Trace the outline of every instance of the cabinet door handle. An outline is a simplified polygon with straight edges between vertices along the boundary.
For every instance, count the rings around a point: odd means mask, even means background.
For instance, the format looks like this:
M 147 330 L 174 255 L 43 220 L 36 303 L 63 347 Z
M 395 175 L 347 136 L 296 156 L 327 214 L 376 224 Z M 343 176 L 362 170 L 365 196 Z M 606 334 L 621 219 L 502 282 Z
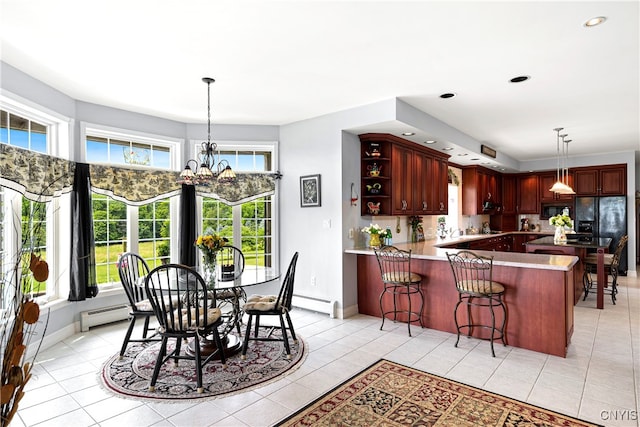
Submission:
M 406 200 L 402 200 L 402 210 L 406 210 L 407 208 L 407 204 Z
M 424 200 L 422 203 L 423 204 L 423 208 L 421 209 L 426 210 L 427 210 L 427 204 Z

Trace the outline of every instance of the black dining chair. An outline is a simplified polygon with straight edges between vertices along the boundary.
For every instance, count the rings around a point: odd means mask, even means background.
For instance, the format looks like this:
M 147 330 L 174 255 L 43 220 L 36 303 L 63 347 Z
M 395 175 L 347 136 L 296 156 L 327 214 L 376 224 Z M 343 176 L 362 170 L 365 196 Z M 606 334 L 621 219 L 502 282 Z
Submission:
M 217 263 L 219 270 L 217 273 L 219 282 L 227 282 L 234 281 L 240 278 L 244 271 L 245 265 L 245 258 L 243 252 L 237 247 L 230 245 L 226 245 L 221 249 L 217 255 Z M 240 304 L 241 301 L 246 301 L 246 294 L 243 288 L 239 287 L 229 287 L 216 290 L 216 297 L 219 302 L 225 302 L 231 305 L 232 313 L 225 316 L 232 317 L 237 321 L 230 323 L 235 323 L 238 334 L 241 335 L 241 322 L 242 320 Z
M 135 342 L 158 341 L 157 333 L 148 334 L 155 329 L 149 326 L 150 318 L 154 316 L 154 312 L 150 303 L 146 296 L 144 288 L 144 280 L 149 272 L 149 267 L 143 258 L 137 254 L 130 252 L 121 254 L 117 262 L 118 273 L 123 287 L 129 303 L 129 325 L 120 352 L 120 358 L 123 357 L 127 347 L 130 342 Z M 131 339 L 137 318 L 145 319 L 142 332 L 142 338 Z
M 149 387 L 150 392 L 154 390 L 162 365 L 171 359 L 176 363 L 183 359 L 194 360 L 195 366 L 197 393 L 203 393 L 202 368 L 214 358 L 219 358 L 224 367 L 226 361 L 224 347 L 218 329 L 223 322 L 220 309 L 216 305 L 215 293 L 209 291 L 202 276 L 192 268 L 177 264 L 169 264 L 156 267 L 147 276 L 145 287 L 159 325 L 158 331 L 161 337 L 161 344 Z M 214 337 L 215 349 L 203 360 L 201 354 L 201 343 L 210 336 Z M 167 352 L 169 338 L 175 338 L 175 347 L 171 352 Z M 186 349 L 182 349 L 182 341 L 192 340 Z
M 291 359 L 291 354 L 285 322 L 285 318 L 294 343 L 297 343 L 294 327 L 289 313 L 292 308 L 292 301 L 294 286 L 296 265 L 299 255 L 297 251 L 292 258 L 282 284 L 278 295 L 253 295 L 249 297 L 243 307 L 243 312 L 249 316 L 243 342 L 241 359 L 246 359 L 249 340 L 260 341 L 283 341 L 285 349 L 287 354 L 287 358 Z M 260 336 L 259 332 L 261 316 L 278 316 L 280 327 L 270 327 L 270 331 L 265 336 Z M 282 338 L 273 337 L 271 333 L 275 329 L 281 329 Z M 254 317 L 255 317 L 255 324 L 254 335 L 251 337 L 251 330 Z

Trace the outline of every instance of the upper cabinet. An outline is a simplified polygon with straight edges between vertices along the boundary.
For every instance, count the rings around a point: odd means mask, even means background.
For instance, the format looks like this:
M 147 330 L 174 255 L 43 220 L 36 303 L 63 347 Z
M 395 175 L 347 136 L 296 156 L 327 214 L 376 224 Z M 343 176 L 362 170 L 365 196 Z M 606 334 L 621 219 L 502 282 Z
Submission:
M 462 168 L 462 215 L 475 215 L 495 213 L 501 212 L 502 208 L 500 199 L 501 197 L 501 178 L 499 174 L 488 169 L 478 166 L 472 166 Z
M 538 214 L 540 210 L 539 191 L 539 177 L 535 174 L 527 174 L 525 175 L 519 175 L 517 179 L 517 204 L 516 208 L 517 214 Z
M 561 194 L 553 192 L 549 190 L 558 179 L 557 171 L 550 171 L 548 172 L 542 172 L 538 174 L 539 178 L 540 202 L 567 201 L 571 201 L 574 199 L 574 195 L 570 194 Z M 574 184 L 573 172 L 569 172 L 568 176 L 566 177 L 568 185 L 573 188 Z
M 421 215 L 444 214 L 448 212 L 447 198 L 448 188 L 447 174 L 448 170 L 448 156 L 390 134 L 364 134 L 359 136 L 361 141 L 361 161 L 362 215 Z
M 619 164 L 617 165 L 611 165 L 592 167 L 577 168 L 573 169 L 575 180 L 575 191 L 577 196 L 601 196 L 626 195 L 626 164 Z

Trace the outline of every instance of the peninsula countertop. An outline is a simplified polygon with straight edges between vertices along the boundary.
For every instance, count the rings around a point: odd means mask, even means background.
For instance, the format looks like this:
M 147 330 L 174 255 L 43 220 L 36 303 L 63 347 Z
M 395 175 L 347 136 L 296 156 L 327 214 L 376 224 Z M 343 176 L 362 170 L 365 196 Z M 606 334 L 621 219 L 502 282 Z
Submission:
M 475 250 L 473 252 L 484 256 L 493 257 L 493 264 L 519 268 L 526 268 L 569 271 L 579 260 L 578 256 L 537 254 L 513 252 L 507 252 Z M 458 237 L 423 241 L 415 243 L 394 243 L 393 245 L 402 250 L 411 250 L 411 256 L 417 259 L 446 260 L 446 252 L 457 252 L 463 249 L 444 248 L 440 247 L 466 241 L 484 239 L 509 234 L 539 234 L 530 232 L 508 232 L 510 233 L 467 235 Z M 347 253 L 361 255 L 375 255 L 373 248 L 363 247 L 344 250 Z M 541 237 L 549 235 L 549 233 L 540 232 Z

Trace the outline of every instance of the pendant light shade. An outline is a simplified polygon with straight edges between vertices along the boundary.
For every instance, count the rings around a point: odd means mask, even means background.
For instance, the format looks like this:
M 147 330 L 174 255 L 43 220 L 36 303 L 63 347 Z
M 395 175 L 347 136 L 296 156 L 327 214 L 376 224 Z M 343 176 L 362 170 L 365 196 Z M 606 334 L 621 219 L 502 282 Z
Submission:
M 559 194 L 575 194 L 575 192 L 568 184 L 568 167 L 566 167 L 568 156 L 568 144 L 571 140 L 565 140 L 566 134 L 560 135 L 560 131 L 564 129 L 560 127 L 558 128 L 554 128 L 557 134 L 557 180 L 549 190 L 550 191 Z M 562 153 L 561 155 L 560 148 L 562 144 Z

